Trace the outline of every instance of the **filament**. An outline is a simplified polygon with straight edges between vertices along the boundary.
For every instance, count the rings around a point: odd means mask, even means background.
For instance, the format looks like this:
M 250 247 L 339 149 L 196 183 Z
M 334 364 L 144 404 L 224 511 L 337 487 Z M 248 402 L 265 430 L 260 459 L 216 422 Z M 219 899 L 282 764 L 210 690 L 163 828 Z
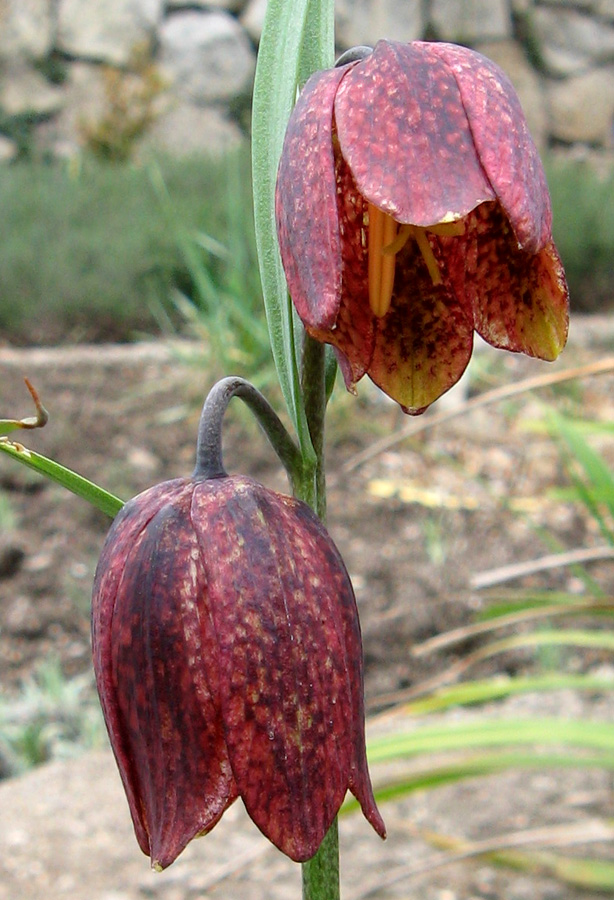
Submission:
M 441 272 L 429 240 L 427 231 L 437 236 L 459 236 L 465 233 L 465 222 L 461 219 L 450 222 L 435 223 L 426 227 L 407 224 L 400 224 L 391 216 L 368 201 L 369 228 L 368 243 L 368 275 L 369 301 L 372 312 L 378 318 L 385 316 L 390 307 L 393 293 L 396 262 L 396 256 L 410 237 L 415 240 L 425 263 L 433 284 L 437 286 L 442 283 Z

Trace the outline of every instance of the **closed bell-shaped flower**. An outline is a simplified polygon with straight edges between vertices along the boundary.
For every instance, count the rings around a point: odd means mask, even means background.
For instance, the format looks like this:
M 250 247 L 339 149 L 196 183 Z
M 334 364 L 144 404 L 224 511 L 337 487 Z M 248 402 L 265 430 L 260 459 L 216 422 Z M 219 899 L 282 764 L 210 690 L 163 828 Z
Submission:
M 349 789 L 357 798 L 368 820 L 383 837 L 386 830 L 374 802 L 366 761 L 361 636 L 353 589 L 343 562 L 324 526 L 305 503 L 275 492 L 244 476 L 179 478 L 150 488 L 127 503 L 111 526 L 97 569 L 93 594 L 93 653 L 98 690 L 111 743 L 126 791 L 138 842 L 156 868 L 168 867 L 192 838 L 210 830 L 238 795 L 261 832 L 292 859 L 303 862 L 316 852 Z

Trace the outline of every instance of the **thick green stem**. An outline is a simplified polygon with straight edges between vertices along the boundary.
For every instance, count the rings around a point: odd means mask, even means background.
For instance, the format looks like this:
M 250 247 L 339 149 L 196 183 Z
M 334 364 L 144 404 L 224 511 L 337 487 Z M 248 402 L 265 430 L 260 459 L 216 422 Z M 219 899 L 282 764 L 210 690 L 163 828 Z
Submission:
M 281 421 L 266 399 L 252 384 L 237 376 L 229 376 L 217 382 L 210 391 L 203 406 L 199 426 L 194 477 L 201 478 L 223 477 L 227 474 L 224 468 L 222 454 L 222 421 L 228 405 L 233 396 L 239 396 L 254 414 L 287 472 L 293 491 L 300 482 L 303 466 L 300 452 Z
M 336 818 L 314 857 L 302 865 L 303 900 L 339 900 L 340 896 L 339 875 L 339 860 L 338 827 Z
M 326 520 L 326 494 L 324 456 L 324 443 L 326 400 L 325 365 L 326 360 L 325 345 L 305 334 L 302 357 L 301 376 L 301 385 L 307 422 L 312 445 L 316 455 L 316 464 L 314 478 L 315 503 L 304 497 L 313 507 L 322 521 Z
M 301 364 L 301 386 L 307 422 L 312 445 L 316 455 L 316 469 L 310 473 L 311 479 L 297 494 L 314 508 L 320 518 L 324 521 L 326 516 L 326 492 L 324 458 L 325 415 L 327 402 L 326 391 L 326 347 L 306 334 L 304 340 Z M 303 900 L 340 900 L 339 871 L 338 827 L 336 818 L 316 854 L 302 866 Z

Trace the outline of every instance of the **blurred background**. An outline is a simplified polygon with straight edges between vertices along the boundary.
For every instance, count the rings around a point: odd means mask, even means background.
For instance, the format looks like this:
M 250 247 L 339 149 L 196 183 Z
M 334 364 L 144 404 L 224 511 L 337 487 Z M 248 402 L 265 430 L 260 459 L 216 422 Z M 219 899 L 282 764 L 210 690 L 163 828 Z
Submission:
M 614 0 L 337 0 L 337 51 L 383 38 L 452 40 L 474 47 L 500 64 L 515 85 L 546 168 L 554 209 L 554 235 L 570 281 L 572 316 L 569 346 L 553 366 L 479 345 L 462 383 L 420 418 L 410 420 L 362 379 L 356 398 L 335 390 L 328 417 L 329 525 L 354 583 L 362 623 L 371 760 L 390 838 L 384 846 L 356 816 L 342 823 L 344 889 L 350 897 L 394 900 L 595 900 L 614 893 L 614 641 L 614 356 Z M 269 349 L 254 245 L 249 154 L 251 89 L 266 0 L 0 0 L 0 418 L 31 414 L 23 376 L 31 377 L 51 415 L 48 427 L 18 436 L 31 447 L 94 479 L 122 498 L 192 469 L 200 404 L 213 379 L 232 372 L 249 377 L 282 409 Z M 90 588 L 109 519 L 0 453 L 0 900 L 204 900 L 210 896 L 283 899 L 300 893 L 298 869 L 266 845 L 236 806 L 206 840 L 195 842 L 168 872 L 153 876 L 136 845 L 103 726 L 93 680 L 89 639 Z M 226 464 L 286 491 L 283 473 L 250 417 L 236 404 L 225 419 Z
M 0 199 L 3 211 L 0 250 L 0 342 L 18 343 L 119 340 L 192 328 L 194 308 L 204 308 L 202 264 L 217 287 L 229 277 L 224 270 L 224 252 L 239 253 L 250 291 L 259 291 L 252 249 L 248 153 L 251 89 L 266 0 L 109 0 L 103 4 L 80 0 L 4 0 L 0 4 Z M 338 51 L 388 35 L 403 41 L 424 38 L 466 43 L 501 64 L 518 91 L 534 137 L 545 161 L 554 203 L 555 237 L 568 272 L 574 310 L 593 311 L 609 308 L 614 254 L 614 3 L 607 0 L 341 0 L 337 5 Z

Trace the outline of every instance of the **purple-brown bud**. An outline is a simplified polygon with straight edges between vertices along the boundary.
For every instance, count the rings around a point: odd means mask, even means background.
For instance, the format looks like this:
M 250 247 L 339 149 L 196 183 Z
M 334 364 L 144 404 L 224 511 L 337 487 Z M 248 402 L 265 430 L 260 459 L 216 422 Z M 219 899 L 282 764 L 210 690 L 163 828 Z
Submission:
M 272 491 L 244 476 L 175 479 L 147 490 L 127 503 L 111 526 L 96 573 L 93 595 L 93 647 L 95 672 L 107 728 L 126 791 L 139 844 L 157 869 L 170 865 L 192 838 L 210 830 L 239 795 L 253 821 L 278 848 L 298 862 L 314 855 L 349 789 L 357 797 L 368 820 L 383 838 L 386 829 L 374 802 L 365 755 L 361 635 L 353 590 L 342 559 L 320 521 L 306 504 Z

